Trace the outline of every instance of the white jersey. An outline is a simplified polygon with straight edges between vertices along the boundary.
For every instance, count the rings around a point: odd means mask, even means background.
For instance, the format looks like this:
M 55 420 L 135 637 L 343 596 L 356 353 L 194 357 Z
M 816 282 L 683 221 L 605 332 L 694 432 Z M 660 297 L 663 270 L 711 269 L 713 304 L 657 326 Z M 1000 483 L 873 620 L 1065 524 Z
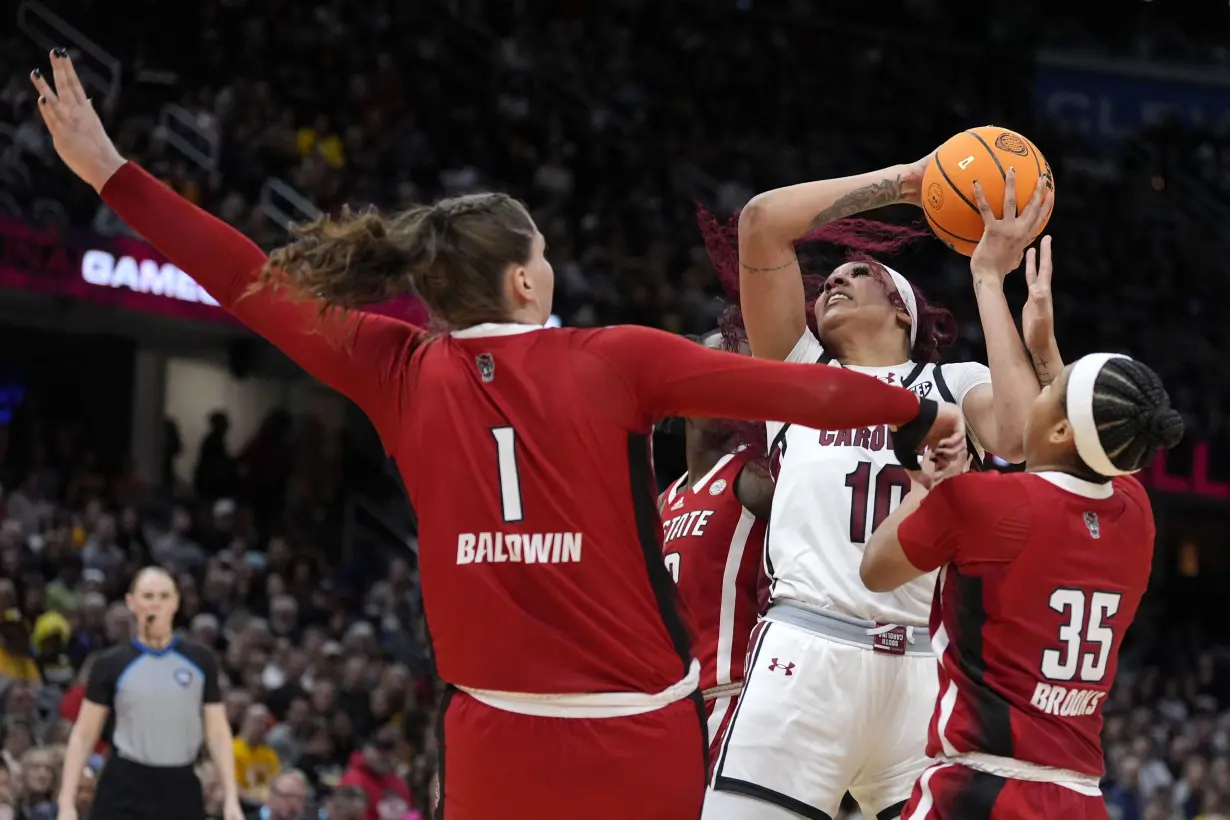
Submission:
M 923 626 L 928 624 L 936 574 L 924 575 L 888 593 L 872 593 L 861 583 L 859 570 L 865 545 L 871 533 L 899 505 L 911 483 L 892 450 L 887 426 L 830 432 L 770 421 L 766 426 L 776 481 L 765 557 L 774 602 L 786 599 L 855 618 L 902 625 Z M 907 362 L 895 367 L 847 368 L 912 390 L 922 397 L 943 401 L 947 392 L 958 405 L 975 386 L 990 383 L 989 369 L 980 363 L 946 363 L 937 382 L 936 365 Z M 825 361 L 823 344 L 807 329 L 785 361 L 800 363 Z M 980 459 L 983 448 L 974 440 Z

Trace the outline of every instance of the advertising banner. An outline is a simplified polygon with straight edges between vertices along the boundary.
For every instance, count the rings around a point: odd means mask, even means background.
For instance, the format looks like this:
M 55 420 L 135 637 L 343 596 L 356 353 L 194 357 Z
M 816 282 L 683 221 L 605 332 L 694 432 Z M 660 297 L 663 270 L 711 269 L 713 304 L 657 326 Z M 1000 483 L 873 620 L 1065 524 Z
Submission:
M 189 276 L 144 242 L 127 236 L 102 237 L 86 231 L 70 229 L 41 230 L 20 221 L 0 217 L 0 287 L 76 299 L 142 313 L 214 323 L 238 324 Z M 420 324 L 427 322 L 427 311 L 417 297 L 405 297 L 370 309 Z
M 1173 120 L 1188 126 L 1221 131 L 1230 125 L 1230 88 L 1220 82 L 1202 81 L 1178 72 L 1149 72 L 1122 67 L 1122 72 L 1115 72 L 1109 64 L 1100 70 L 1090 66 L 1058 65 L 1041 61 L 1035 66 L 1034 89 L 1035 109 L 1040 116 L 1078 131 L 1096 142 L 1110 145 L 1146 128 Z

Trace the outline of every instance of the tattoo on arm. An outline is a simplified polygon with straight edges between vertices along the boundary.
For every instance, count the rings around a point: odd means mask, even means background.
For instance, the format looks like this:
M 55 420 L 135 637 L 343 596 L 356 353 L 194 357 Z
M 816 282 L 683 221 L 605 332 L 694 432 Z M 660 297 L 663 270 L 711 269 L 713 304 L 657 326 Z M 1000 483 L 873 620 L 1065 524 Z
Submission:
M 1051 372 L 1050 366 L 1048 360 L 1041 355 L 1031 352 L 1031 358 L 1034 370 L 1040 386 L 1045 387 L 1052 383 L 1055 377 Z
M 793 257 L 778 265 L 766 267 L 756 267 L 740 262 L 742 269 L 750 273 L 763 273 L 779 271 L 787 268 L 797 262 L 797 257 Z
M 901 176 L 886 178 L 848 193 L 839 198 L 829 207 L 817 213 L 810 223 L 810 230 L 814 230 L 824 225 L 858 213 L 901 202 Z

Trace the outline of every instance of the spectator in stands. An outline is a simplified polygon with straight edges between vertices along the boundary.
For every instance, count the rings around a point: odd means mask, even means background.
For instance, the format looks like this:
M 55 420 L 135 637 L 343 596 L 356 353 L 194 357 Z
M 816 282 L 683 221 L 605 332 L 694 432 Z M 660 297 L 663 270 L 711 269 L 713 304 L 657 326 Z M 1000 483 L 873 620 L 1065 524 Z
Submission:
M 276 753 L 283 768 L 295 768 L 305 752 L 312 733 L 313 725 L 310 701 L 305 697 L 296 697 L 290 701 L 283 720 L 269 731 L 266 742 Z
M 0 677 L 33 683 L 41 680 L 39 669 L 31 653 L 30 633 L 21 611 L 15 608 L 9 608 L 0 613 Z
M 364 820 L 367 809 L 367 797 L 365 792 L 357 786 L 342 786 L 331 793 L 320 812 L 318 820 Z
M 190 537 L 193 526 L 191 515 L 184 505 L 176 504 L 172 511 L 169 530 L 155 540 L 151 550 L 153 560 L 162 566 L 169 568 L 173 567 L 175 571 L 197 574 L 204 566 L 206 561 L 204 550 Z
M 217 499 L 234 486 L 236 475 L 235 459 L 231 456 L 226 439 L 230 426 L 229 418 L 224 412 L 216 411 L 210 414 L 208 421 L 209 429 L 200 446 L 194 474 L 194 487 L 198 496 L 203 499 L 212 500 Z
M 117 532 L 114 516 L 104 514 L 98 517 L 82 551 L 82 560 L 86 569 L 98 571 L 109 577 L 117 575 L 128 557 L 116 542 Z
M 303 814 L 309 802 L 310 792 L 308 781 L 301 772 L 292 770 L 280 774 L 273 778 L 270 785 L 268 797 L 264 803 L 261 820 L 298 820 Z
M 66 650 L 71 639 L 72 629 L 66 617 L 57 612 L 45 612 L 36 620 L 31 636 L 31 640 L 42 681 L 46 684 L 65 689 L 71 684 L 76 674 Z
M 233 741 L 236 777 L 241 796 L 244 800 L 260 804 L 267 798 L 271 782 L 281 771 L 281 764 L 275 751 L 265 743 L 271 717 L 268 709 L 262 704 L 256 703 L 248 707 Z
M 107 598 L 100 592 L 90 592 L 79 596 L 79 604 L 76 614 L 76 627 L 71 637 L 68 652 L 71 661 L 80 671 L 88 656 L 108 645 L 106 628 Z M 48 589 L 54 588 L 57 583 L 53 582 Z
M 7 773 L 20 772 L 20 761 L 27 751 L 34 747 L 35 739 L 33 727 L 29 720 L 22 715 L 5 713 L 1 737 L 3 745 L 0 749 L 0 758 Z
M 399 729 L 392 724 L 386 724 L 375 731 L 361 749 L 352 754 L 348 767 L 341 780 L 341 786 L 351 785 L 359 787 L 366 794 L 367 802 L 364 820 L 381 820 L 380 807 L 382 802 L 389 798 L 402 800 L 407 808 L 412 804 L 412 797 L 403 777 L 397 771 L 397 751 L 402 743 Z
M 29 820 L 54 820 L 56 813 L 56 800 L 59 787 L 58 774 L 61 762 L 58 755 L 54 750 L 46 748 L 30 748 L 21 758 L 21 794 L 19 808 L 23 817 Z

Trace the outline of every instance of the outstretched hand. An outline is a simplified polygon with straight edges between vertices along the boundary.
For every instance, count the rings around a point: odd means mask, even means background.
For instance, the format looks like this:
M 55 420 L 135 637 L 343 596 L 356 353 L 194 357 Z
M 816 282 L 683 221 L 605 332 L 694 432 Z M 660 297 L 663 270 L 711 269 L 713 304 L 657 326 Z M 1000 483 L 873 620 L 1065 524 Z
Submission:
M 1032 351 L 1043 350 L 1054 337 L 1054 319 L 1051 286 L 1052 267 L 1051 246 L 1051 237 L 1044 236 L 1038 250 L 1031 248 L 1026 252 L 1025 273 L 1028 289 L 1028 298 L 1022 310 L 1022 331 L 1027 349 Z
M 997 218 L 979 183 L 974 181 L 975 202 L 984 221 L 984 232 L 971 257 L 971 270 L 976 276 L 990 274 L 1001 280 L 1021 264 L 1022 256 L 1045 224 L 1053 206 L 1053 191 L 1047 186 L 1045 177 L 1039 177 L 1030 200 L 1019 214 L 1016 200 L 1015 169 L 1010 168 L 1005 175 L 1004 196 L 1001 218 Z
M 50 53 L 54 88 L 49 83 L 41 70 L 35 68 L 30 77 L 39 94 L 39 111 L 51 134 L 56 152 L 72 171 L 99 192 L 110 178 L 125 162 L 107 134 L 78 76 L 66 49 L 58 48 Z

